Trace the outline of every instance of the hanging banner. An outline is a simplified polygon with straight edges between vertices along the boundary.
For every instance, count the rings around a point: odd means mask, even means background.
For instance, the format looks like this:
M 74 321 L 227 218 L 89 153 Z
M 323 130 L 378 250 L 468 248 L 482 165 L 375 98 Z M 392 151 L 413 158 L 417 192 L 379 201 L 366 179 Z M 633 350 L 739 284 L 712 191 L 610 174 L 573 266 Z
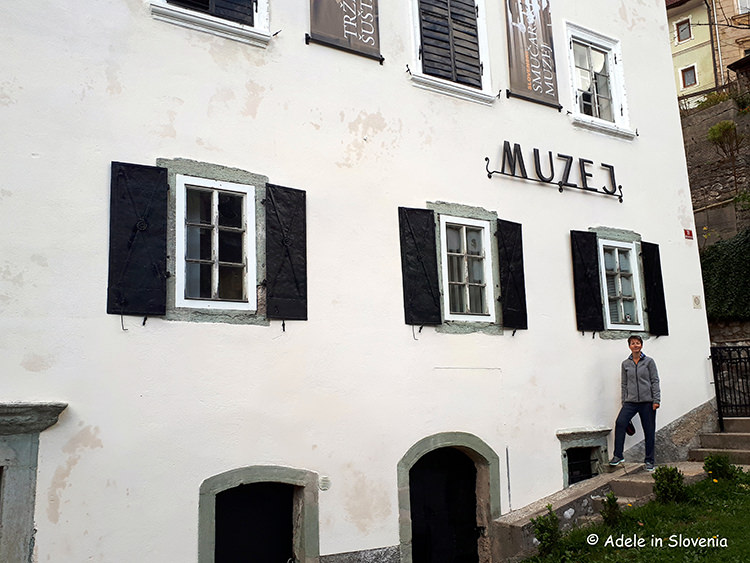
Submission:
M 561 109 L 558 99 L 558 95 L 549 0 L 507 0 L 507 14 L 510 84 L 508 95 L 547 105 Z
M 310 0 L 310 9 L 311 31 L 306 37 L 307 42 L 313 42 L 323 44 L 378 60 L 382 63 L 384 59 L 380 54 L 379 41 L 378 0 Z

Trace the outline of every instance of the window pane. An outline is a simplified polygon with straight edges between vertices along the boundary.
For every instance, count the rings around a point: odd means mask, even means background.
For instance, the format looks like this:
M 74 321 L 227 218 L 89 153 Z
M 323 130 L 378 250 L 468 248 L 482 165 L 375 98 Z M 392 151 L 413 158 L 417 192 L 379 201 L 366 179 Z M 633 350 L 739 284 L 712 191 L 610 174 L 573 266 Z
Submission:
M 595 73 L 606 75 L 608 75 L 607 55 L 606 53 L 592 48 L 590 52 L 591 54 L 591 70 Z
M 477 256 L 482 255 L 482 250 L 481 229 L 474 229 L 466 228 L 467 246 L 467 254 Z
M 683 21 L 678 24 L 677 29 L 678 37 L 678 41 L 685 41 L 691 37 L 690 29 L 690 25 L 689 21 Z
M 624 311 L 624 318 L 622 322 L 630 324 L 637 324 L 638 321 L 635 310 L 635 302 L 628 300 L 622 303 Z
M 485 312 L 484 301 L 484 288 L 480 286 L 469 286 L 469 312 L 474 313 L 482 314 Z
M 239 228 L 243 228 L 243 196 L 224 193 L 219 193 L 219 225 Z
M 629 297 L 633 297 L 633 285 L 631 276 L 621 276 L 621 292 L 622 296 Z
M 186 263 L 186 277 L 185 298 L 211 298 L 211 274 L 212 266 L 209 264 Z
M 617 281 L 617 276 L 614 274 L 607 274 L 606 279 L 607 291 L 607 295 L 611 297 L 618 296 Z
M 212 193 L 208 191 L 198 190 L 188 188 L 186 198 L 186 216 L 187 222 L 192 223 L 211 224 L 211 205 Z
M 591 76 L 588 70 L 577 69 L 576 75 L 577 79 L 577 83 L 576 84 L 577 88 L 583 91 L 589 91 L 591 87 Z
M 484 283 L 484 260 L 480 258 L 469 258 L 469 283 Z
M 464 286 L 451 284 L 449 290 L 449 297 L 450 311 L 453 313 L 461 313 L 465 312 L 464 305 Z
M 212 260 L 212 228 L 191 227 L 187 227 L 186 252 L 186 258 L 196 260 Z
M 234 232 L 219 230 L 219 262 L 230 262 L 240 264 L 244 264 L 243 240 L 244 234 L 240 232 Z
M 612 108 L 610 100 L 603 98 L 598 98 L 599 106 L 599 113 L 598 117 L 605 120 L 610 121 L 614 121 L 613 117 Z
M 244 267 L 223 266 L 219 266 L 219 283 L 218 296 L 220 299 L 235 300 L 242 300 L 244 296 L 243 293 L 243 275 Z
M 695 66 L 689 68 L 682 71 L 683 83 L 683 87 L 687 87 L 695 85 L 697 82 Z
M 449 277 L 449 281 L 463 283 L 464 281 L 464 277 L 463 258 L 459 256 L 448 256 Z
M 607 98 L 611 98 L 610 91 L 609 81 L 609 77 L 602 74 L 597 74 L 593 77 L 595 78 L 596 90 L 599 96 Z
M 448 226 L 446 231 L 447 247 L 447 252 L 454 253 L 460 253 L 462 249 L 461 248 L 461 229 L 457 227 Z
M 617 300 L 611 299 L 609 301 L 609 317 L 611 323 L 621 323 L 620 319 L 619 304 Z
M 587 115 L 593 116 L 594 114 L 592 101 L 593 97 L 592 93 L 585 92 L 581 92 L 580 104 L 581 106 L 581 112 Z
M 609 248 L 604 248 L 604 255 L 605 271 L 616 271 L 616 266 L 615 249 Z
M 619 250 L 619 268 L 621 272 L 627 272 L 625 273 L 631 272 L 630 255 L 629 251 L 625 250 Z
M 581 44 L 574 42 L 573 45 L 573 49 L 575 64 L 576 67 L 587 69 L 589 68 L 588 57 L 588 48 Z

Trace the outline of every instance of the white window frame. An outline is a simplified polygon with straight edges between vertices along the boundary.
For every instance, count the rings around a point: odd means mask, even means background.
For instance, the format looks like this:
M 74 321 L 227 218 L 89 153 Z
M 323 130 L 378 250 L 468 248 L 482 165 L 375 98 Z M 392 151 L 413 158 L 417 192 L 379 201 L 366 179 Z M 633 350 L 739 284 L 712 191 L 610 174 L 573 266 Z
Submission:
M 176 191 L 175 250 L 175 306 L 179 308 L 246 311 L 255 312 L 257 308 L 257 283 L 255 203 L 255 186 L 176 174 Z M 195 186 L 228 192 L 233 192 L 244 195 L 245 237 L 244 241 L 245 255 L 245 274 L 244 285 L 247 300 L 243 302 L 185 298 L 186 278 L 186 228 L 185 223 L 187 186 Z
M 636 136 L 634 131 L 630 129 L 630 124 L 626 93 L 624 86 L 624 75 L 621 45 L 620 41 L 581 27 L 570 22 L 566 22 L 568 46 L 569 78 L 572 111 L 571 118 L 574 125 L 613 135 L 631 139 Z M 573 40 L 589 45 L 607 53 L 610 72 L 610 85 L 612 108 L 614 118 L 613 122 L 591 116 L 581 112 L 577 97 L 575 60 L 573 52 Z
M 692 15 L 688 15 L 688 17 L 682 18 L 674 22 L 675 41 L 675 45 L 682 44 L 694 39 L 694 36 L 692 32 Z M 686 22 L 688 23 L 689 33 L 689 37 L 680 41 L 679 34 L 679 25 Z
M 496 321 L 494 290 L 495 284 L 493 273 L 494 272 L 491 242 L 491 225 L 489 221 L 440 214 L 441 268 L 443 303 L 443 318 L 447 321 L 459 321 L 492 323 Z M 451 313 L 450 308 L 450 299 L 447 248 L 447 228 L 448 223 L 464 226 L 482 228 L 483 257 L 486 313 L 482 314 L 467 314 Z
M 642 297 L 642 279 L 640 271 L 640 257 L 639 246 L 634 242 L 626 242 L 603 239 L 598 239 L 599 260 L 602 291 L 602 298 L 604 305 L 605 325 L 606 329 L 613 330 L 621 330 L 640 331 L 645 330 L 644 311 Z M 611 323 L 609 300 L 607 292 L 607 284 L 604 251 L 605 247 L 610 248 L 624 249 L 630 251 L 630 262 L 632 270 L 632 279 L 633 291 L 635 299 L 635 308 L 639 317 L 637 323 Z
M 271 40 L 269 9 L 269 0 L 257 0 L 257 10 L 254 16 L 254 26 L 249 26 L 172 4 L 170 4 L 165 0 L 149 0 L 151 14 L 154 19 L 177 25 L 186 28 L 204 32 L 239 42 L 265 48 Z
M 738 14 L 743 14 L 750 13 L 750 0 L 738 0 Z
M 486 105 L 491 105 L 497 100 L 497 94 L 493 91 L 490 73 L 489 54 L 486 26 L 485 4 L 484 0 L 476 0 L 477 12 L 477 27 L 479 50 L 479 58 L 482 65 L 481 90 L 445 79 L 426 74 L 422 70 L 422 64 L 419 52 L 421 40 L 419 5 L 418 0 L 412 0 L 412 35 L 413 39 L 412 64 L 409 68 L 409 74 L 412 82 L 416 87 L 462 99 Z
M 697 87 L 699 85 L 699 81 L 697 69 L 697 64 L 692 64 L 686 66 L 679 69 L 679 77 L 681 89 L 682 90 L 693 88 Z M 684 79 L 684 71 L 691 69 L 689 68 L 693 68 L 695 76 L 695 83 L 690 85 L 686 85 Z

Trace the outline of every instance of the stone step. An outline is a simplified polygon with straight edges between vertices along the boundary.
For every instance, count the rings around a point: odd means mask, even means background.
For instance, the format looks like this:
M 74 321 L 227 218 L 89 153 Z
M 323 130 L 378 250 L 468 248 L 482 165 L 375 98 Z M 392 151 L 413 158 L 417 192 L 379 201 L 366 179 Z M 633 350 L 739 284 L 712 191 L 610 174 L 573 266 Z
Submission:
M 722 433 L 708 433 L 700 435 L 701 448 L 712 449 L 750 450 L 750 432 L 745 432 L 741 433 L 737 432 L 726 432 Z
M 746 433 L 750 432 L 750 418 L 744 417 L 737 417 L 735 418 L 724 418 L 724 426 L 725 432 L 735 432 Z
M 697 448 L 689 450 L 688 456 L 690 460 L 697 461 L 703 461 L 707 455 L 726 455 L 732 464 L 750 464 L 750 450 L 728 449 Z
M 653 492 L 653 486 L 654 482 L 652 474 L 647 472 L 640 472 L 611 480 L 610 485 L 612 490 L 617 497 L 632 497 L 636 498 L 649 495 Z

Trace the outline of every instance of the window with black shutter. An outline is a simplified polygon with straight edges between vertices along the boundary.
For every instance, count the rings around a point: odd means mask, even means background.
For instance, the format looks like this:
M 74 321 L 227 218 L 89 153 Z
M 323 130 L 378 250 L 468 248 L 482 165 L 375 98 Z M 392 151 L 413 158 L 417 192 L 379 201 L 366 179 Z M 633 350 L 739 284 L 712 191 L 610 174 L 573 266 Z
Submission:
M 426 74 L 475 88 L 482 88 L 482 65 L 480 59 L 480 46 L 478 34 L 477 8 L 473 0 L 418 0 L 420 24 L 420 56 L 422 63 L 422 71 Z
M 638 242 L 631 232 L 622 230 L 617 241 L 606 238 L 615 233 L 608 229 L 605 234 L 592 231 L 571 231 L 571 248 L 572 252 L 577 326 L 579 331 L 621 330 L 626 334 L 647 330 L 654 335 L 668 335 L 665 300 L 658 245 L 646 242 Z
M 254 0 L 167 0 L 168 3 L 177 6 L 203 13 L 231 21 L 250 26 L 254 25 Z
M 498 258 L 499 262 L 502 310 L 502 322 L 504 327 L 519 329 L 528 329 L 527 316 L 522 237 L 522 227 L 519 223 L 498 219 L 497 224 Z

